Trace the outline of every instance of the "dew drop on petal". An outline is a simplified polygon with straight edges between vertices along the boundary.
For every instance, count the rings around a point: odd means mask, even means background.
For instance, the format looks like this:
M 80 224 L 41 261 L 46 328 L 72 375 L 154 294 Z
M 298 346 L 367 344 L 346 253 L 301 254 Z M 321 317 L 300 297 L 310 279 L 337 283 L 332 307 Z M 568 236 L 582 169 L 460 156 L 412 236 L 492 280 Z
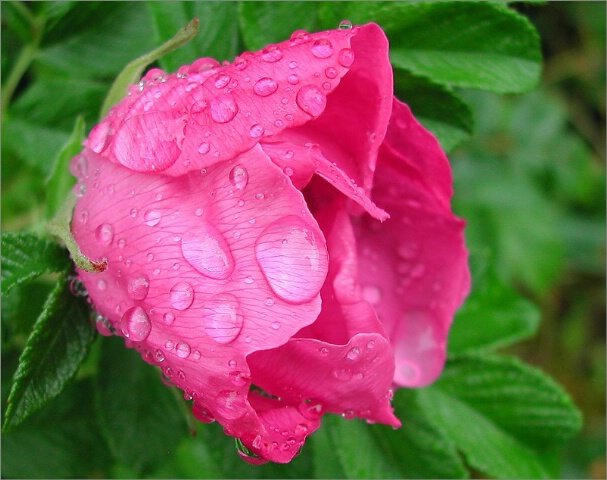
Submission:
M 233 97 L 229 94 L 220 94 L 211 101 L 211 118 L 218 123 L 227 123 L 233 119 L 238 111 L 238 107 Z
M 350 360 L 354 360 L 358 357 L 360 353 L 360 349 L 357 347 L 353 347 L 353 348 L 349 350 L 347 354 L 347 358 Z
M 146 225 L 150 226 L 154 226 L 158 224 L 160 222 L 161 216 L 160 212 L 156 210 L 149 210 L 145 212 L 144 217 L 144 221 Z
M 297 75 L 293 74 L 292 74 L 287 77 L 288 84 L 295 85 L 299 83 L 299 78 Z
M 338 73 L 336 69 L 332 67 L 330 67 L 325 70 L 325 76 L 330 79 L 333 79 L 337 77 Z
M 198 225 L 184 234 L 181 243 L 181 247 L 185 260 L 198 271 L 207 277 L 218 280 L 225 280 L 230 276 L 234 268 L 234 261 L 229 248 L 223 236 L 213 225 L 203 223 Z
M 270 287 L 275 294 L 284 300 L 291 303 L 303 303 L 311 300 L 318 294 L 326 276 L 328 259 L 324 240 L 317 236 L 313 229 L 297 216 L 287 216 L 270 224 L 263 232 L 257 240 L 255 250 L 257 261 Z
M 107 224 L 102 224 L 98 226 L 95 232 L 96 239 L 101 243 L 107 245 L 111 244 L 114 237 L 114 231 L 112 225 L 105 223 Z
M 215 77 L 215 78 L 213 82 L 214 86 L 219 89 L 223 88 L 229 83 L 231 79 L 229 75 L 224 74 L 220 74 Z
M 149 288 L 149 281 L 148 277 L 144 274 L 138 274 L 128 278 L 127 283 L 127 293 L 129 297 L 135 300 L 143 300 L 147 296 Z
M 327 101 L 325 94 L 316 86 L 311 84 L 309 84 L 302 87 L 298 92 L 296 96 L 296 103 L 303 111 L 314 117 L 319 116 L 325 109 Z
M 163 320 L 166 325 L 172 325 L 175 319 L 175 315 L 171 312 L 168 312 L 163 315 Z
M 346 68 L 351 66 L 354 61 L 354 54 L 353 50 L 348 48 L 344 48 L 339 52 L 338 57 L 338 61 L 342 66 L 346 67 Z
M 182 358 L 186 358 L 190 356 L 191 350 L 189 344 L 185 342 L 178 342 L 175 347 L 175 351 L 178 357 Z
M 209 143 L 205 142 L 203 142 L 199 145 L 198 150 L 198 152 L 203 155 L 208 153 L 210 151 L 210 147 Z
M 339 23 L 338 28 L 338 29 L 343 30 L 348 30 L 353 28 L 352 22 L 348 20 L 343 20 Z
M 194 291 L 192 287 L 189 283 L 185 282 L 180 282 L 173 286 L 170 291 L 170 302 L 173 307 L 174 308 L 181 311 L 185 310 L 190 307 L 193 302 L 194 296 Z
M 333 47 L 330 41 L 326 39 L 319 39 L 314 42 L 311 48 L 313 55 L 317 58 L 326 58 L 330 57 L 333 53 Z
M 90 132 L 88 140 L 88 144 L 92 151 L 99 154 L 103 151 L 106 146 L 108 142 L 107 142 L 112 130 L 109 122 L 102 122 L 94 127 Z
M 264 97 L 268 96 L 274 93 L 278 88 L 277 82 L 273 79 L 268 77 L 264 77 L 257 81 L 254 86 L 253 90 L 255 94 L 259 96 Z
M 151 331 L 151 323 L 145 311 L 140 307 L 136 306 L 127 310 L 122 317 L 120 323 L 122 332 L 126 338 L 134 342 L 140 342 L 146 340 Z
M 265 61 L 269 63 L 273 63 L 278 61 L 283 58 L 283 54 L 279 47 L 272 45 L 268 46 L 262 51 L 261 58 Z
M 243 316 L 239 301 L 235 296 L 227 293 L 223 293 L 214 296 L 205 302 L 203 309 L 203 315 L 202 322 L 204 330 L 212 339 L 221 344 L 228 344 L 237 338 L 243 326 Z
M 252 125 L 249 131 L 249 133 L 250 137 L 254 138 L 258 138 L 262 136 L 264 132 L 264 128 L 260 125 L 259 124 L 256 124 Z
M 240 190 L 244 189 L 248 183 L 249 178 L 247 169 L 241 165 L 236 165 L 230 170 L 229 175 L 229 179 L 231 184 L 236 188 Z

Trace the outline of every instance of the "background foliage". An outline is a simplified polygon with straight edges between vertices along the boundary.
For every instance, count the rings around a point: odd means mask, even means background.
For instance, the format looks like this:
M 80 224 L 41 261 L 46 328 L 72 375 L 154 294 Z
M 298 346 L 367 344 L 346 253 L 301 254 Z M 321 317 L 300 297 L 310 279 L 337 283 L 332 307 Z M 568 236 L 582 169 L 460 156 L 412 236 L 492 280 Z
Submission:
M 605 3 L 551 3 L 544 5 L 470 3 L 296 2 L 2 2 L 2 357 L 2 477 L 298 478 L 307 477 L 339 478 L 540 477 L 605 477 Z M 455 182 L 454 209 L 465 219 L 475 288 L 457 317 L 450 338 L 448 367 L 439 381 L 426 389 L 397 391 L 393 404 L 405 427 L 398 430 L 330 416 L 292 464 L 253 467 L 241 461 L 219 425 L 195 424 L 180 393 L 162 384 L 158 371 L 143 362 L 117 338 L 97 338 L 89 322 L 89 310 L 76 285 L 69 285 L 71 270 L 68 254 L 43 232 L 45 223 L 57 210 L 72 181 L 65 166 L 95 122 L 115 76 L 131 61 L 167 40 L 194 17 L 201 19 L 195 39 L 156 62 L 169 72 L 204 55 L 228 61 L 241 52 L 286 39 L 294 30 L 335 28 L 340 20 L 380 23 L 390 38 L 396 92 L 451 153 Z M 578 435 L 581 418 L 565 390 L 585 414 L 584 430 Z M 556 378 L 563 388 L 531 363 Z M 538 31 L 544 56 L 543 74 Z

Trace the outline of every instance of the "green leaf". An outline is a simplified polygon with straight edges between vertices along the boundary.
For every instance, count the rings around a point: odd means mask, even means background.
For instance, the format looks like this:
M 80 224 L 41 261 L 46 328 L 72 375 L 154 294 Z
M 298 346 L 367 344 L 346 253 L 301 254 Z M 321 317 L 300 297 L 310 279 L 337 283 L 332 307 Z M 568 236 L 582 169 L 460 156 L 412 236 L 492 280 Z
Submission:
M 65 250 L 56 243 L 29 233 L 16 234 L 8 232 L 2 234 L 2 248 L 1 271 L 2 279 L 2 296 L 6 295 L 11 289 L 43 274 L 48 273 L 65 271 L 71 264 Z
M 22 161 L 35 168 L 44 176 L 49 175 L 52 164 L 52 160 L 63 144 L 67 141 L 69 133 L 51 128 L 42 127 L 21 119 L 14 118 L 9 121 L 2 121 L 2 152 L 3 164 L 8 161 L 17 163 Z
M 544 464 L 545 453 L 559 446 L 577 432 L 581 426 L 580 415 L 567 395 L 548 377 L 516 360 L 502 357 L 487 357 L 468 355 L 450 361 L 443 375 L 435 385 L 419 391 L 420 401 L 426 413 L 439 428 L 444 431 L 463 453 L 471 466 L 494 478 L 545 478 L 551 476 L 553 468 Z
M 499 280 L 493 271 L 485 265 L 486 258 L 477 251 L 471 251 L 470 262 L 472 277 L 472 292 L 463 305 L 457 312 L 454 323 L 449 333 L 449 355 L 473 352 L 484 352 L 508 346 L 535 335 L 540 322 L 540 312 L 534 304 L 524 298 L 511 287 Z
M 324 3 L 321 13 L 324 27 L 333 29 L 341 19 L 347 18 L 356 23 L 376 22 L 382 26 L 391 41 L 390 55 L 394 66 L 428 78 L 438 83 L 454 86 L 480 89 L 503 93 L 513 93 L 526 91 L 537 85 L 541 72 L 541 57 L 539 37 L 534 27 L 525 17 L 501 5 L 490 2 L 350 2 L 336 3 Z
M 66 143 L 56 156 L 51 174 L 47 181 L 46 210 L 46 218 L 49 219 L 53 218 L 63 204 L 67 196 L 71 194 L 71 190 L 75 182 L 75 178 L 70 174 L 69 165 L 70 160 L 82 150 L 82 143 L 85 136 L 85 127 L 83 117 L 78 117 L 75 122 L 72 134 Z
M 108 112 L 110 108 L 116 104 L 126 95 L 128 86 L 138 81 L 142 75 L 143 71 L 148 65 L 169 52 L 188 42 L 195 36 L 198 29 L 198 19 L 194 19 L 180 30 L 170 39 L 157 48 L 132 61 L 123 69 L 115 80 L 102 106 L 100 117 L 103 118 Z
M 80 364 L 84 359 L 96 334 L 89 321 L 86 305 L 72 296 L 70 291 L 66 272 L 60 276 L 56 286 L 49 296 L 28 340 L 19 362 L 8 401 L 8 407 L 4 421 L 3 430 L 16 426 L 59 394 L 76 373 Z
M 473 121 L 471 109 L 457 95 L 447 88 L 433 82 L 428 79 L 414 75 L 402 70 L 395 70 L 394 75 L 394 86 L 396 97 L 408 104 L 418 120 L 436 136 L 444 150 L 448 152 L 452 151 L 470 136 L 473 131 Z
M 330 416 L 325 417 L 320 431 L 315 433 L 312 438 L 314 449 L 315 473 L 320 478 L 333 477 L 344 478 L 467 478 L 467 472 L 451 440 L 430 421 L 418 398 L 417 391 L 402 389 L 395 396 L 394 403 L 396 414 L 402 421 L 403 427 L 397 430 L 385 425 L 368 425 L 359 420 L 346 420 L 340 417 Z
M 140 474 L 153 466 L 168 461 L 178 443 L 188 432 L 186 422 L 176 396 L 161 380 L 158 370 L 146 364 L 136 351 L 125 348 L 123 340 L 116 338 L 104 339 L 99 370 L 100 374 L 96 378 L 96 389 L 95 402 L 102 431 L 115 458 Z
M 45 38 L 44 49 L 36 56 L 36 64 L 45 66 L 74 77 L 95 78 L 113 78 L 131 60 L 154 48 L 149 15 L 144 5 L 138 2 L 76 2 L 75 6 L 54 29 L 53 34 Z
M 100 434 L 93 408 L 91 380 L 72 381 L 59 396 L 55 398 L 43 409 L 34 414 L 18 427 L 2 435 L 2 478 L 108 478 L 107 473 L 110 457 L 107 447 Z M 5 360 L 3 355 L 3 370 Z
M 162 57 L 159 61 L 161 67 L 168 72 L 175 72 L 181 65 L 189 64 L 201 57 L 211 57 L 220 61 L 233 59 L 239 52 L 239 42 L 238 25 L 235 20 L 237 15 L 237 2 L 160 2 L 152 1 L 147 3 L 156 32 L 156 41 L 163 42 L 169 39 L 180 28 L 195 17 L 199 19 L 200 25 L 198 33 L 190 42 L 176 50 Z
M 246 47 L 251 50 L 258 50 L 269 44 L 276 43 L 287 40 L 294 31 L 302 29 L 309 31 L 318 30 L 317 13 L 320 3 L 305 1 L 283 2 L 270 2 L 248 1 L 240 2 L 239 17 L 242 33 Z

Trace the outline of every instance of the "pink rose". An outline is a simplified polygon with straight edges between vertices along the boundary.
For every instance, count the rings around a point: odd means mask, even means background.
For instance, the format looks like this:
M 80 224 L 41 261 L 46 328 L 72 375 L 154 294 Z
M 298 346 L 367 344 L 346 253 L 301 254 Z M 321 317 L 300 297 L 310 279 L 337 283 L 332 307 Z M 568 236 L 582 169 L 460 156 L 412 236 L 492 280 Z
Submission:
M 229 65 L 205 57 L 171 75 L 152 69 L 92 131 L 81 154 L 71 162 L 79 194 L 71 230 L 83 253 L 93 260 L 108 260 L 103 273 L 78 272 L 101 319 L 98 326 L 102 333 L 119 335 L 148 362 L 155 365 L 193 401 L 193 414 L 203 422 L 217 421 L 250 450 L 249 462 L 289 462 L 327 412 L 400 427 L 391 407 L 392 388 L 423 386 L 435 380 L 444 366 L 448 328 L 470 285 L 462 223 L 450 210 L 451 178 L 450 166 L 436 139 L 415 120 L 408 107 L 394 98 L 387 38 L 375 23 L 359 27 L 317 33 L 295 32 L 289 41 L 238 57 Z

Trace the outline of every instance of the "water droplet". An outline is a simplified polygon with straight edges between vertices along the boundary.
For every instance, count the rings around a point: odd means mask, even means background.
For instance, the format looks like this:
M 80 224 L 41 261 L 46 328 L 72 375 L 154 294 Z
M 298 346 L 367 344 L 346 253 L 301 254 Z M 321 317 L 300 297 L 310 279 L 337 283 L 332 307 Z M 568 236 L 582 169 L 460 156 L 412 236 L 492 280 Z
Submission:
M 154 356 L 155 360 L 159 363 L 163 362 L 165 358 L 164 352 L 161 351 L 163 350 L 157 349 L 155 352 Z
M 87 223 L 89 218 L 89 213 L 86 209 L 81 212 L 79 219 L 81 223 Z
M 317 295 L 325 279 L 327 268 L 327 255 L 324 241 L 318 237 L 314 230 L 300 218 L 295 216 L 288 216 L 274 222 L 266 228 L 257 240 L 255 249 L 257 261 L 272 291 L 281 298 L 292 303 L 303 303 L 311 300 Z
M 210 151 L 210 147 L 209 143 L 205 142 L 203 142 L 199 145 L 198 150 L 198 152 L 201 154 L 206 154 Z
M 185 259 L 198 271 L 208 277 L 218 280 L 225 280 L 230 276 L 234 268 L 234 260 L 226 242 L 223 236 L 213 225 L 203 223 L 198 225 L 184 234 L 181 244 L 181 248 Z
M 362 292 L 361 292 L 363 299 L 373 305 L 377 305 L 381 301 L 382 293 L 378 286 L 372 285 L 367 285 L 362 288 Z
M 240 190 L 244 189 L 248 183 L 248 179 L 249 179 L 247 170 L 244 166 L 240 165 L 235 165 L 229 173 L 229 179 L 232 185 L 236 188 Z
M 232 359 L 228 361 L 228 366 L 232 368 L 236 366 L 237 364 L 238 363 L 234 360 Z
M 112 130 L 109 122 L 102 122 L 94 127 L 90 133 L 88 140 L 88 144 L 92 151 L 99 154 L 104 150 L 108 142 L 108 139 L 112 132 Z
M 153 226 L 157 225 L 160 221 L 161 217 L 161 213 L 159 211 L 155 210 L 149 210 L 145 212 L 144 216 L 144 220 L 145 224 L 149 226 Z
M 274 93 L 278 88 L 277 82 L 273 79 L 268 77 L 264 77 L 257 81 L 254 86 L 253 90 L 255 94 L 259 96 L 264 97 L 268 96 Z
M 337 70 L 335 68 L 331 67 L 330 67 L 325 70 L 325 74 L 327 78 L 332 79 L 336 78 L 338 74 Z
M 172 350 L 174 346 L 173 342 L 169 340 L 165 342 L 165 348 L 170 351 L 171 350 Z
M 222 94 L 214 98 L 211 102 L 211 118 L 218 123 L 227 123 L 233 119 L 238 111 L 238 107 L 232 96 L 229 94 Z
M 367 344 L 367 348 L 372 349 L 375 347 L 375 342 L 374 340 L 370 340 Z
M 97 284 L 98 289 L 101 291 L 105 291 L 107 288 L 107 282 L 105 281 L 106 280 L 100 279 Z
M 315 85 L 310 84 L 302 87 L 298 92 L 296 96 L 296 103 L 303 111 L 314 117 L 319 116 L 325 109 L 327 101 L 325 94 Z
M 310 40 L 310 35 L 307 31 L 303 30 L 297 30 L 291 35 L 290 39 L 290 43 L 292 47 L 293 46 L 301 44 L 306 42 Z
M 254 138 L 258 138 L 262 136 L 264 132 L 264 128 L 260 125 L 259 124 L 256 124 L 252 125 L 249 131 L 249 133 L 250 137 Z
M 347 30 L 352 29 L 353 26 L 351 21 L 347 20 L 343 20 L 339 23 L 338 28 L 338 29 L 343 30 Z
M 397 252 L 399 256 L 406 260 L 411 260 L 417 256 L 419 251 L 419 245 L 413 242 L 402 242 L 397 248 Z
M 346 68 L 351 66 L 354 61 L 354 54 L 353 50 L 348 48 L 343 48 L 339 53 L 338 57 L 338 61 L 342 66 L 346 67 Z
M 277 330 L 280 328 L 280 323 L 278 322 L 272 322 L 271 327 L 272 329 Z
M 301 402 L 298 408 L 303 417 L 309 420 L 316 420 L 323 416 L 324 411 L 324 407 L 319 401 L 313 400 Z
M 164 323 L 167 325 L 172 325 L 175 319 L 175 315 L 171 312 L 168 312 L 163 315 L 163 317 Z
M 151 329 L 151 323 L 145 311 L 141 307 L 137 306 L 127 310 L 122 317 L 120 323 L 122 332 L 126 338 L 134 342 L 140 342 L 145 340 L 149 336 Z
M 147 255 L 147 259 L 149 262 L 153 261 L 154 257 L 155 256 L 151 253 L 148 253 Z
M 248 66 L 248 61 L 245 59 L 239 58 L 234 61 L 234 65 L 237 69 L 242 71 L 243 70 Z
M 114 333 L 114 329 L 112 325 L 107 318 L 97 313 L 93 312 L 93 320 L 94 318 L 96 328 L 101 335 L 106 336 L 112 336 Z
M 261 57 L 265 62 L 273 63 L 278 61 L 283 58 L 283 54 L 279 47 L 271 45 L 263 49 Z
M 122 249 L 125 248 L 126 244 L 126 240 L 123 238 L 122 238 L 117 241 L 117 246 Z
M 114 232 L 113 227 L 109 224 L 102 224 L 97 227 L 95 232 L 96 238 L 100 243 L 107 245 L 111 244 L 114 237 Z
M 214 82 L 213 82 L 215 87 L 219 89 L 223 88 L 229 83 L 231 79 L 228 75 L 224 74 L 220 74 L 215 77 Z
M 293 169 L 290 167 L 285 167 L 283 171 L 284 171 L 285 175 L 288 175 L 286 176 L 291 177 L 294 173 Z
M 295 85 L 299 83 L 299 79 L 298 75 L 292 74 L 287 77 L 288 84 Z
M 240 387 L 245 386 L 248 382 L 249 378 L 248 380 L 247 376 L 240 372 L 231 372 L 229 375 L 231 381 L 235 386 Z
M 148 277 L 144 274 L 138 274 L 128 278 L 127 283 L 127 292 L 129 297 L 135 300 L 143 300 L 147 296 L 149 288 L 149 281 Z
M 313 55 L 318 58 L 326 58 L 330 57 L 333 53 L 333 47 L 330 41 L 326 39 L 319 39 L 314 42 L 311 48 Z
M 201 208 L 197 208 L 195 212 L 195 215 L 198 217 L 202 216 L 203 212 L 203 209 Z
M 189 283 L 185 282 L 180 282 L 173 286 L 170 291 L 170 302 L 172 306 L 176 309 L 181 311 L 186 309 L 190 307 L 193 302 L 194 296 L 194 291 L 192 287 Z
M 254 279 L 251 277 L 249 276 L 245 278 L 244 281 L 246 284 L 250 284 L 254 283 Z
M 201 352 L 197 350 L 195 350 L 192 354 L 192 358 L 195 360 L 199 360 L 201 357 Z
M 191 350 L 189 345 L 185 342 L 178 342 L 175 347 L 175 351 L 178 357 L 182 358 L 186 358 L 190 356 Z
M 360 353 L 360 349 L 357 347 L 352 347 L 347 354 L 347 358 L 350 360 L 354 360 L 358 357 Z
M 353 419 L 355 415 L 355 413 L 353 410 L 349 409 L 343 412 L 342 417 L 348 419 Z
M 224 293 L 213 296 L 205 303 L 203 309 L 203 317 L 202 321 L 205 332 L 214 340 L 219 343 L 224 344 L 232 342 L 239 334 L 243 326 L 243 316 L 238 299 L 234 296 L 228 293 Z
M 319 350 L 320 355 L 323 356 L 327 356 L 329 353 L 329 349 L 325 347 L 321 347 Z

